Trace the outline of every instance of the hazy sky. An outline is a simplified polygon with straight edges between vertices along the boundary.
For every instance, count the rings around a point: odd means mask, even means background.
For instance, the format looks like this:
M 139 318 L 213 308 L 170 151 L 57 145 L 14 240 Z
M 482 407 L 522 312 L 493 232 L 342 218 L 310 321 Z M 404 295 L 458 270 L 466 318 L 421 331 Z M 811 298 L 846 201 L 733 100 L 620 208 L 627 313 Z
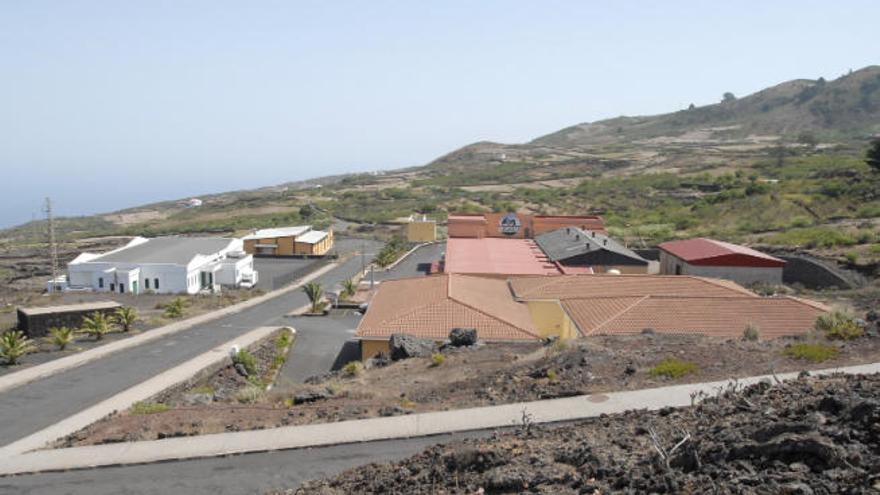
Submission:
M 575 123 L 622 115 L 659 113 L 717 101 L 725 90 L 740 96 L 795 77 L 829 78 L 878 62 L 877 20 L 880 16 L 880 1 L 635 2 L 563 1 L 260 1 L 0 1 L 0 164 L 3 192 L 0 196 L 0 227 L 25 221 L 38 214 L 43 196 L 52 196 L 61 215 L 87 214 L 210 192 L 253 187 L 336 173 L 421 165 L 448 151 L 477 140 L 521 142 Z

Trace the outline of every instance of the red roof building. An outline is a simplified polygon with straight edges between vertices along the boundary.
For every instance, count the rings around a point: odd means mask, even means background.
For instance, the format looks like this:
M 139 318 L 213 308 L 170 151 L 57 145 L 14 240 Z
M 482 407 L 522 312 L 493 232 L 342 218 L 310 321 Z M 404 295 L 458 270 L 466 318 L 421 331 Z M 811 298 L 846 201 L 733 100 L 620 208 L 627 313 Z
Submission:
M 689 240 L 673 241 L 660 244 L 660 274 L 691 275 L 722 278 L 735 281 L 744 285 L 759 283 L 765 283 L 777 285 L 782 283 L 782 272 L 786 261 L 747 247 L 706 238 L 698 238 Z
M 559 275 L 560 271 L 555 263 L 549 260 L 537 244 L 532 239 L 472 238 L 449 238 L 447 242 L 443 272 L 453 274 L 502 275 Z

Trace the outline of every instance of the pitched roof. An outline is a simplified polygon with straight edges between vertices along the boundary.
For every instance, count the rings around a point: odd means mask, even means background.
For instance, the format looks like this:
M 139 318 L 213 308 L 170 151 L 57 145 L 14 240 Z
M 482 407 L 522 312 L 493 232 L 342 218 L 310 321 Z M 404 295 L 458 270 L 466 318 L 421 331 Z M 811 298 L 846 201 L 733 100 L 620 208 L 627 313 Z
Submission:
M 659 333 L 686 334 L 698 333 L 710 336 L 729 338 L 739 338 L 748 324 L 753 324 L 758 327 L 761 338 L 773 338 L 783 336 L 801 334 L 813 327 L 816 318 L 829 309 L 820 304 L 787 297 L 774 298 L 728 297 L 645 296 L 640 298 L 628 297 L 618 297 L 564 300 L 562 305 L 584 335 L 608 334 L 633 334 L 649 328 Z
M 251 234 L 243 237 L 243 240 L 249 240 L 281 237 L 298 236 L 311 230 L 311 226 L 307 225 L 296 226 L 262 229 L 258 230 Z
M 428 339 L 441 340 L 447 338 L 449 331 L 456 327 L 476 328 L 479 338 L 487 340 L 530 340 L 540 338 L 526 305 L 514 301 L 505 280 L 459 275 L 440 275 L 427 277 L 384 281 L 379 287 L 358 327 L 357 336 L 366 339 L 385 339 L 396 333 L 405 333 Z
M 127 246 L 88 260 L 87 262 L 110 262 L 133 263 L 168 264 L 186 265 L 198 255 L 213 255 L 227 248 L 236 239 L 213 237 L 161 237 L 152 238 L 140 243 L 132 243 Z
M 534 237 L 536 242 L 552 261 L 563 261 L 578 256 L 604 252 L 611 254 L 604 256 L 609 260 L 614 259 L 617 264 L 629 263 L 647 265 L 648 261 L 608 236 L 594 231 L 585 231 L 576 227 L 567 227 L 540 234 Z
M 446 246 L 444 272 L 449 273 L 477 274 L 528 275 L 555 275 L 560 273 L 556 265 L 550 262 L 533 240 L 525 239 L 484 238 L 448 238 Z
M 693 265 L 728 266 L 783 267 L 786 262 L 780 259 L 744 246 L 705 238 L 696 238 L 687 240 L 671 241 L 662 243 L 657 247 Z
M 627 274 L 614 275 L 604 274 L 585 274 L 583 275 L 564 275 L 553 277 L 512 277 L 509 282 L 515 297 L 519 299 L 568 299 L 602 297 L 625 297 L 653 295 L 664 296 L 727 297 L 733 296 L 754 298 L 759 296 L 729 281 L 691 276 Z

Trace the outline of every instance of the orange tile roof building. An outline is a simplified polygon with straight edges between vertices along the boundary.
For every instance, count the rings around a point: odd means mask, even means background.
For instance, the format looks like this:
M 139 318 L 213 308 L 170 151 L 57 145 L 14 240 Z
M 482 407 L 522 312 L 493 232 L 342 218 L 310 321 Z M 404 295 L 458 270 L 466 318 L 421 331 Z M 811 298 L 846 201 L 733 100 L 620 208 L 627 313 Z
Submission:
M 440 341 L 446 339 L 450 330 L 457 327 L 476 328 L 480 339 L 493 341 L 535 340 L 540 337 L 527 307 L 513 300 L 506 281 L 501 279 L 458 275 L 439 275 L 427 277 L 385 281 L 381 284 L 366 313 L 359 324 L 356 335 L 361 341 L 362 358 L 366 359 L 380 352 L 388 352 L 388 340 L 394 333 L 408 333 L 422 338 Z
M 450 214 L 447 221 L 448 237 L 453 238 L 487 238 L 491 237 L 500 238 L 532 239 L 539 234 L 567 227 L 575 227 L 605 234 L 604 220 L 600 216 L 590 215 L 537 215 L 518 213 L 481 213 L 479 214 Z
M 526 276 L 505 278 L 448 275 L 383 282 L 359 325 L 358 334 L 364 359 L 388 349 L 388 340 L 393 333 L 408 333 L 425 339 L 444 340 L 453 327 L 475 327 L 481 340 L 532 340 L 550 336 L 569 338 L 594 335 L 639 333 L 646 329 L 668 334 L 695 333 L 724 338 L 740 338 L 747 325 L 757 325 L 761 339 L 805 333 L 812 328 L 816 318 L 830 309 L 821 304 L 793 297 L 761 297 L 729 281 L 690 276 L 634 275 L 584 275 Z

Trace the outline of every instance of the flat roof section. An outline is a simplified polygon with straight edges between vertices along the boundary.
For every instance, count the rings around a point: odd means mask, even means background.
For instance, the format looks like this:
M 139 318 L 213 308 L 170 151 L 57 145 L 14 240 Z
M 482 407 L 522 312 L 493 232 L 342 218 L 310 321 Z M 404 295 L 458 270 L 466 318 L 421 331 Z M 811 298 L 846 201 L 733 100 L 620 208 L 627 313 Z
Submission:
M 293 236 L 295 237 L 311 230 L 311 226 L 307 225 L 297 226 L 264 229 L 262 229 L 244 237 L 243 240 L 247 240 Z
M 151 239 L 139 244 L 114 251 L 90 260 L 90 262 L 152 263 L 186 265 L 197 255 L 209 255 L 217 253 L 229 246 L 234 239 L 213 237 L 161 237 Z
M 123 307 L 120 303 L 112 301 L 97 301 L 97 302 L 68 305 L 40 307 L 18 308 L 19 311 L 28 316 L 33 316 L 47 314 L 90 311 L 113 309 Z
M 527 239 L 516 239 L 490 238 L 451 238 L 447 240 L 444 272 L 448 273 L 475 274 L 522 275 L 557 275 L 561 272 L 544 254 L 533 240 Z

